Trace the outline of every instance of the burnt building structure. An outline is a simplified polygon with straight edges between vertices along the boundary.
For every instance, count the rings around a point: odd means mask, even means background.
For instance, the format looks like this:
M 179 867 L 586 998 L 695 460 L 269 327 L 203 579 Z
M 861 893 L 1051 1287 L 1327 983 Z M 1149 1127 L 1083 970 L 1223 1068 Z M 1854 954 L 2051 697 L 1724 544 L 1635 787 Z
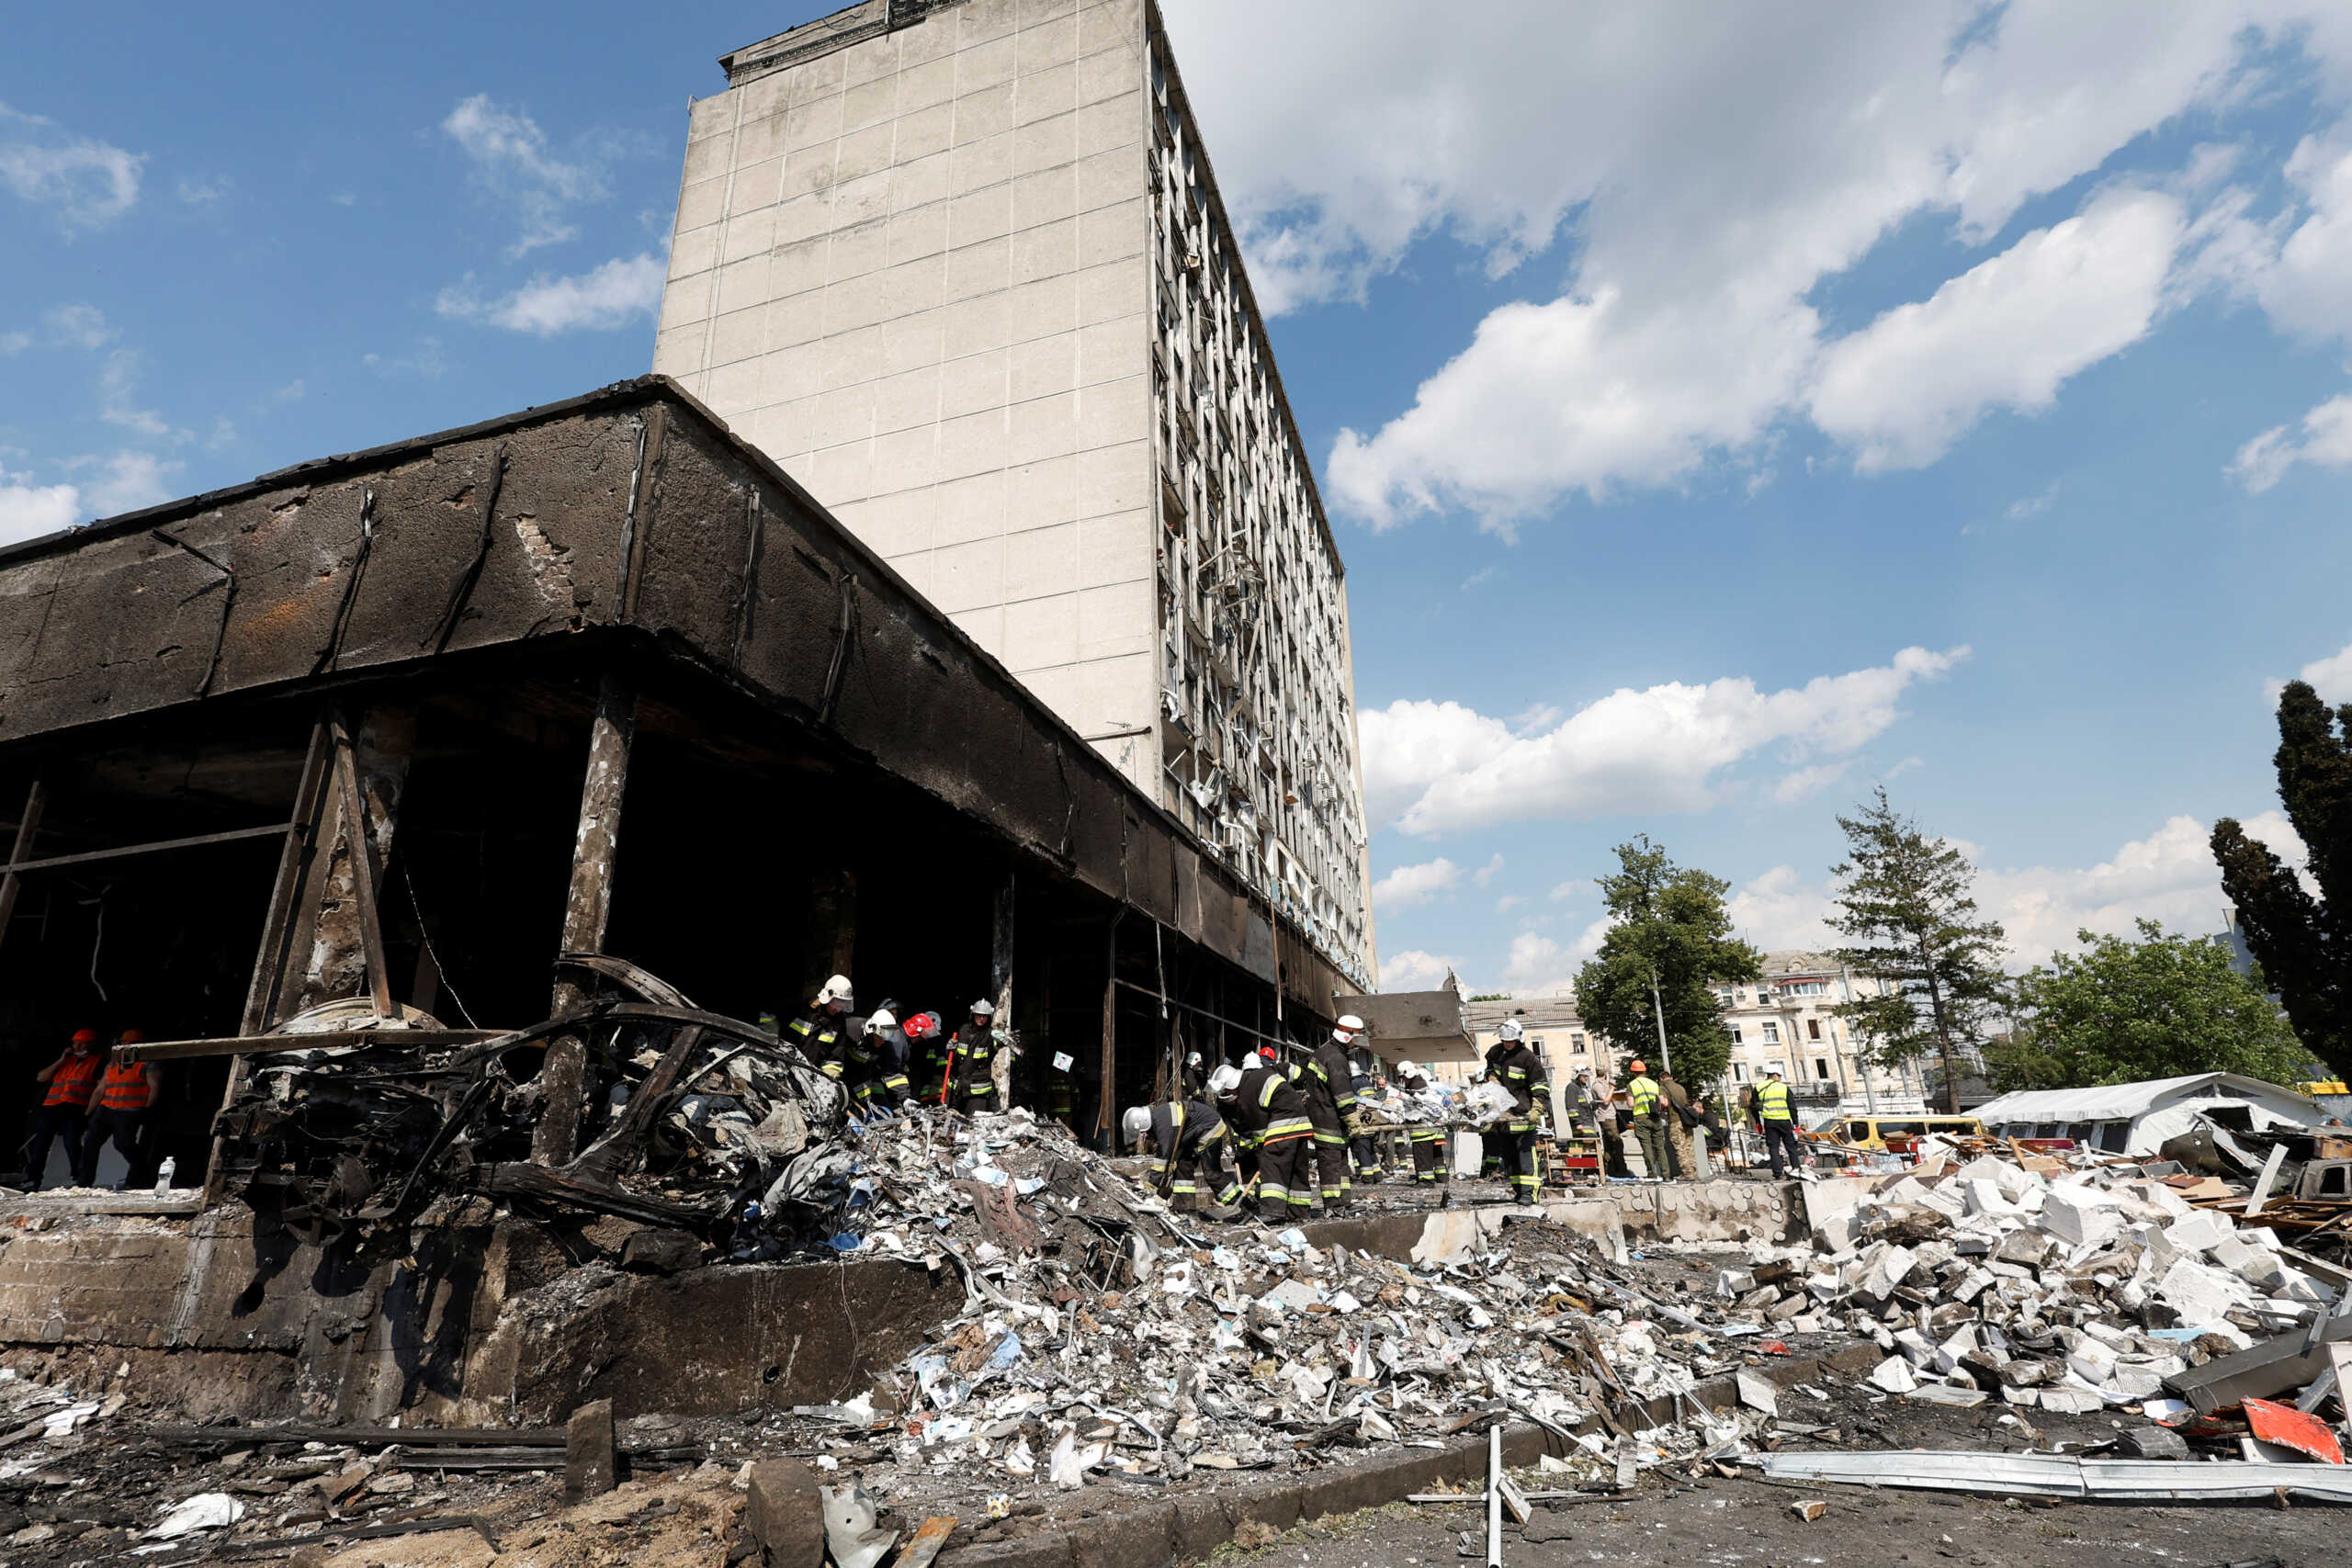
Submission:
M 1339 961 L 761 454 L 670 380 L 656 375 L 494 421 L 297 468 L 0 551 L 0 1114 L 38 1102 L 31 1078 L 76 1027 L 142 1030 L 165 1063 L 164 1148 L 193 1179 L 240 1044 L 288 1025 L 334 1031 L 396 1015 L 458 1039 L 548 1018 L 578 998 L 556 987 L 559 952 L 609 953 L 657 972 L 705 1007 L 744 1018 L 798 1007 L 826 973 L 853 974 L 862 999 L 956 1011 L 977 995 L 1002 998 L 1023 1041 L 1015 1096 L 1035 1104 L 1053 1057 L 1069 1055 L 1087 1129 L 1148 1091 L 1171 1052 L 1313 1035 L 1348 985 Z M 545 1141 L 559 1158 L 571 1135 L 555 1112 Z M 568 1070 L 560 1039 L 541 1074 Z

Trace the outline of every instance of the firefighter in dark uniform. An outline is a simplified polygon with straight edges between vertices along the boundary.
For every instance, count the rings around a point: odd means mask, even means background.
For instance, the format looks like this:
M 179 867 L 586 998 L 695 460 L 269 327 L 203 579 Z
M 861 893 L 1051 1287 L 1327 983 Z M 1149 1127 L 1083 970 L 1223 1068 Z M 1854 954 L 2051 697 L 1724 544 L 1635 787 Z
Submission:
M 1321 1198 L 1327 1212 L 1345 1208 L 1351 1195 L 1349 1135 L 1357 1115 L 1351 1068 L 1346 1058 L 1347 1046 L 1363 1026 L 1351 1014 L 1340 1021 L 1330 1037 L 1301 1060 L 1295 1055 L 1291 1074 L 1300 1091 L 1314 1131 L 1315 1157 L 1318 1171 Z
M 1302 1097 L 1267 1049 L 1252 1055 L 1246 1071 L 1220 1068 L 1211 1084 L 1227 1086 L 1216 1100 L 1243 1148 L 1254 1154 L 1257 1168 L 1257 1192 L 1261 1217 L 1301 1219 L 1310 1215 L 1315 1197 L 1307 1185 L 1315 1131 Z
M 994 1054 L 1000 1047 L 994 1022 L 995 1006 L 984 998 L 972 1005 L 969 1021 L 956 1033 L 951 1049 L 951 1105 L 967 1112 L 1000 1110 L 993 1077 Z
M 1450 1196 L 1450 1160 L 1446 1159 L 1448 1129 L 1439 1122 L 1410 1122 L 1408 1134 L 1416 1182 L 1425 1188 L 1445 1183 Z M 1400 1064 L 1397 1076 L 1397 1087 L 1407 1095 L 1417 1099 L 1430 1088 L 1429 1081 L 1413 1063 Z
M 1498 1031 L 1498 1039 L 1486 1055 L 1487 1078 L 1501 1085 L 1512 1097 L 1512 1109 L 1501 1122 L 1488 1128 L 1486 1137 L 1495 1145 L 1512 1185 L 1515 1202 L 1532 1206 L 1539 1201 L 1539 1180 L 1536 1170 L 1535 1144 L 1537 1127 L 1549 1119 L 1549 1076 L 1540 1057 L 1524 1043 L 1517 1020 L 1506 1020 Z
M 1373 1123 L 1363 1109 L 1363 1099 L 1377 1089 L 1377 1082 L 1372 1075 L 1359 1071 L 1353 1074 L 1351 1083 L 1358 1100 L 1355 1119 L 1351 1120 L 1351 1156 L 1354 1180 L 1367 1184 L 1377 1184 L 1385 1177 L 1384 1132 L 1381 1125 Z
M 1131 1143 L 1148 1142 L 1159 1157 L 1153 1181 L 1178 1212 L 1196 1212 L 1210 1204 L 1230 1206 L 1240 1197 L 1240 1183 L 1226 1167 L 1225 1153 L 1232 1134 L 1216 1109 L 1204 1100 L 1191 1097 L 1128 1110 L 1122 1125 Z
M 909 1077 L 910 1045 L 888 1002 L 865 1021 L 860 1035 L 861 1052 L 853 1066 L 861 1075 L 855 1092 L 863 1107 L 876 1104 L 894 1112 L 902 1112 L 911 1101 L 912 1090 Z
M 914 1097 L 929 1103 L 944 1103 L 951 1046 L 936 1015 L 926 1011 L 910 1016 L 903 1025 L 913 1058 L 910 1064 Z
M 842 1041 L 854 1021 L 848 1014 L 853 1002 L 851 982 L 846 976 L 837 975 L 827 980 L 807 1010 L 779 1031 L 781 1038 L 797 1048 L 829 1077 L 840 1081 L 849 1071 Z

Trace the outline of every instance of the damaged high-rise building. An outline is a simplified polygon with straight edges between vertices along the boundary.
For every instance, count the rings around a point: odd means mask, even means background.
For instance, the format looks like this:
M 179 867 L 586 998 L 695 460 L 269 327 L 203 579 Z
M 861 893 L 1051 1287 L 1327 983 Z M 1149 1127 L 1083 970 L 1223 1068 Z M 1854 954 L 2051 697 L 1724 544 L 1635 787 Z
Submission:
M 723 56 L 727 90 L 694 105 L 655 362 L 802 481 L 820 502 L 1321 947 L 1353 983 L 1368 986 L 1374 962 L 1344 570 L 1157 8 L 1147 0 L 869 0 Z

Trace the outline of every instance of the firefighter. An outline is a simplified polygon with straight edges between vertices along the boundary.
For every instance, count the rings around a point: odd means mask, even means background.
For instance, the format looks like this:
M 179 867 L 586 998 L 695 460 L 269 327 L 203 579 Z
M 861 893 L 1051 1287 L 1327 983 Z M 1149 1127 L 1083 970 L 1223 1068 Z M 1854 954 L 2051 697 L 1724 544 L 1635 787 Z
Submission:
M 1550 1097 L 1547 1071 L 1539 1056 L 1523 1043 L 1521 1027 L 1514 1018 L 1501 1023 L 1497 1043 L 1486 1055 L 1486 1077 L 1502 1086 L 1512 1096 L 1512 1109 L 1501 1122 L 1490 1127 L 1486 1134 L 1512 1186 L 1515 1202 L 1533 1206 L 1540 1199 L 1534 1145 L 1538 1127 L 1548 1120 Z
M 25 1148 L 26 1161 L 21 1185 L 28 1191 L 39 1190 L 45 1173 L 50 1148 L 57 1137 L 64 1139 L 69 1183 L 76 1179 L 81 1161 L 88 1109 L 105 1062 L 96 1029 L 76 1030 L 66 1051 L 56 1060 L 35 1074 L 35 1083 L 48 1086 L 46 1096 L 35 1118 L 33 1133 Z
M 851 981 L 844 976 L 835 975 L 827 980 L 808 1007 L 781 1031 L 781 1038 L 797 1048 L 830 1077 L 842 1081 L 848 1071 L 843 1041 L 850 1025 L 849 1010 L 853 1004 Z
M 1358 1116 L 1351 1068 L 1346 1059 L 1347 1045 L 1363 1028 L 1361 1021 L 1351 1014 L 1340 1020 L 1329 1039 L 1302 1059 L 1295 1054 L 1290 1074 L 1299 1090 L 1313 1128 L 1314 1153 L 1322 1200 L 1328 1213 L 1346 1207 L 1351 1196 L 1349 1139 Z
M 1410 1124 L 1408 1134 L 1416 1182 L 1425 1188 L 1444 1184 L 1450 1202 L 1450 1161 L 1447 1157 L 1448 1132 L 1442 1122 L 1416 1121 Z M 1400 1064 L 1397 1072 L 1397 1088 L 1417 1102 L 1431 1087 L 1416 1065 L 1408 1062 Z M 1430 1114 L 1424 1107 L 1416 1111 L 1417 1115 Z
M 1634 1133 L 1643 1154 L 1646 1177 L 1652 1182 L 1662 1182 L 1668 1175 L 1667 1142 L 1662 1110 L 1664 1092 L 1658 1083 L 1648 1076 L 1645 1063 L 1637 1058 L 1627 1065 L 1632 1075 L 1624 1088 L 1632 1112 Z
M 947 1079 L 950 1059 L 950 1047 L 936 1014 L 926 1011 L 914 1014 L 901 1026 L 910 1043 L 914 1089 L 919 1099 L 930 1103 L 944 1103 L 947 1094 Z
M 891 1112 L 903 1112 L 913 1098 L 909 1076 L 910 1045 L 897 1020 L 893 1004 L 887 1003 L 865 1020 L 861 1033 L 859 1049 L 853 1055 L 853 1066 L 860 1075 L 855 1091 L 862 1107 L 877 1102 Z
M 125 1186 L 136 1188 L 153 1180 L 147 1169 L 152 1135 L 147 1122 L 159 1087 L 157 1070 L 153 1064 L 123 1061 L 119 1051 L 112 1053 L 95 1093 L 74 1178 L 77 1186 L 95 1187 L 100 1154 L 110 1138 L 126 1162 Z M 119 1045 L 134 1045 L 143 1043 L 144 1035 L 135 1029 L 121 1033 Z
M 1261 1217 L 1303 1219 L 1311 1213 L 1315 1197 L 1307 1184 L 1316 1131 L 1299 1091 L 1275 1062 L 1272 1047 L 1264 1047 L 1250 1058 L 1252 1065 L 1236 1076 L 1227 1093 L 1218 1100 L 1243 1147 L 1254 1153 L 1257 1167 L 1258 1196 Z
M 1383 1123 L 1374 1123 L 1364 1107 L 1365 1097 L 1377 1091 L 1377 1080 L 1370 1073 L 1357 1072 L 1352 1075 L 1351 1085 L 1357 1102 L 1354 1114 L 1350 1121 L 1351 1138 L 1350 1150 L 1354 1179 L 1367 1185 L 1379 1183 L 1385 1175 L 1385 1160 L 1382 1153 Z
M 1181 1074 L 1183 1094 L 1198 1100 L 1204 1093 L 1207 1072 L 1203 1055 L 1199 1050 L 1192 1050 L 1186 1057 Z
M 1000 1110 L 993 1075 L 994 1054 L 1003 1044 L 994 1024 L 995 1006 L 984 997 L 971 1005 L 969 1021 L 955 1034 L 951 1048 L 951 1105 L 970 1113 Z
M 1122 1124 L 1131 1143 L 1149 1142 L 1159 1159 L 1153 1174 L 1154 1184 L 1179 1212 L 1197 1212 L 1208 1206 L 1229 1207 L 1240 1199 L 1240 1183 L 1226 1167 L 1225 1155 L 1231 1133 L 1216 1109 L 1205 1100 L 1190 1096 L 1127 1111 Z

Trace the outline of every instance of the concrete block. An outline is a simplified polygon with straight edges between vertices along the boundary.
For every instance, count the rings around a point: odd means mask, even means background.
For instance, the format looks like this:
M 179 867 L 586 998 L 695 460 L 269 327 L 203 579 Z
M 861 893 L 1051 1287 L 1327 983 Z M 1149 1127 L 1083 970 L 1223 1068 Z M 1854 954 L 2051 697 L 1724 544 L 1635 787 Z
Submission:
M 1074 1521 L 1066 1529 L 1073 1568 L 1165 1568 L 1173 1559 L 1174 1507 L 1165 1503 L 1148 1503 Z
M 600 1399 L 580 1406 L 567 1419 L 565 1495 L 568 1501 L 575 1503 L 610 1492 L 617 1483 L 613 1404 L 609 1399 Z
M 2071 1185 L 2052 1190 L 2043 1206 L 2039 1223 L 2043 1230 L 2073 1248 L 2098 1244 L 2113 1237 L 2122 1227 L 2124 1218 L 2111 1195 L 2095 1189 Z
M 815 1473 L 802 1462 L 788 1458 L 756 1461 L 752 1467 L 742 1526 L 746 1543 L 753 1548 L 759 1568 L 822 1568 L 826 1549 L 821 1500 Z M 970 1553 L 958 1553 L 958 1562 L 973 1562 Z
M 2232 1274 L 2183 1258 L 2167 1269 L 2157 1284 L 2157 1293 L 2177 1313 L 2185 1325 L 2200 1325 L 2222 1322 L 2230 1309 L 2245 1301 L 2245 1286 Z
M 1176 1562 L 1204 1562 L 1214 1551 L 1231 1539 L 1235 1519 L 1226 1499 L 1216 1493 L 1180 1496 L 1173 1500 L 1170 1539 Z

